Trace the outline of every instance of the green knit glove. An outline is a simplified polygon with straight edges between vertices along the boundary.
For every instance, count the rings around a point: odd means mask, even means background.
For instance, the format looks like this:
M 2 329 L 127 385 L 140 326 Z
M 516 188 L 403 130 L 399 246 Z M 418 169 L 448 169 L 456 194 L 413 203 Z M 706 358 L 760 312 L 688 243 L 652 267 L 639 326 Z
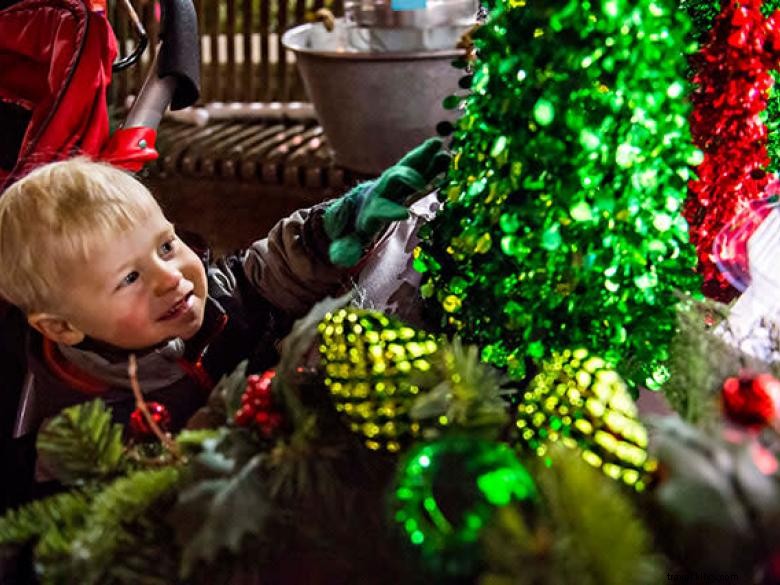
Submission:
M 437 181 L 442 173 L 449 167 L 450 155 L 442 149 L 442 139 L 432 137 L 409 152 L 395 165 L 385 170 L 378 179 L 359 184 L 333 203 L 325 210 L 323 220 L 324 228 L 331 241 L 329 255 L 331 262 L 336 265 L 351 267 L 358 263 L 366 248 L 384 229 L 389 223 L 408 218 L 408 205 L 437 187 Z

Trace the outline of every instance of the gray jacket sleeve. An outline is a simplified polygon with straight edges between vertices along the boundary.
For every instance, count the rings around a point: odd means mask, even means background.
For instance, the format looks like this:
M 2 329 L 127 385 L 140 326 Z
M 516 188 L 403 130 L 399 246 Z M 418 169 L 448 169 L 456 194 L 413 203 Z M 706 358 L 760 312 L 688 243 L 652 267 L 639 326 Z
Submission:
M 335 266 L 328 259 L 329 240 L 322 225 L 322 216 L 327 202 L 308 209 L 299 210 L 278 222 L 271 230 L 267 237 L 252 244 L 245 253 L 243 260 L 243 268 L 248 280 L 264 298 L 283 311 L 294 317 L 302 316 L 317 302 L 325 297 L 341 294 L 351 286 L 351 270 Z

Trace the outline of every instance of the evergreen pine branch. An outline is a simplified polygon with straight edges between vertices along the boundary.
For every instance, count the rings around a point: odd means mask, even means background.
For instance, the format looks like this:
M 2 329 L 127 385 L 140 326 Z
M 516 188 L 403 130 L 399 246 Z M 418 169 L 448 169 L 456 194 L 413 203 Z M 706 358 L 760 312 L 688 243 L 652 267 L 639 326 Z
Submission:
M 132 546 L 124 549 L 109 568 L 106 580 L 100 585 L 136 585 L 140 583 L 144 585 L 171 585 L 178 582 L 178 552 L 173 544 L 174 538 L 171 529 L 159 520 L 159 517 L 149 514 L 140 519 L 132 528 Z
M 486 567 L 479 580 L 479 585 L 566 585 L 558 580 L 556 572 L 549 570 L 551 536 L 546 528 L 534 530 L 527 522 L 520 510 L 515 504 L 498 510 L 481 536 Z
M 89 509 L 88 524 L 74 537 L 72 549 L 72 565 L 84 584 L 102 585 L 107 582 L 106 576 L 118 565 L 127 554 L 138 546 L 137 538 L 127 529 L 134 524 L 145 519 L 154 505 L 176 488 L 180 478 L 180 471 L 173 466 L 159 469 L 139 470 L 116 480 L 96 496 Z
M 431 359 L 433 367 L 431 372 L 419 377 L 415 382 L 422 387 L 432 387 L 431 391 L 421 393 L 411 409 L 410 416 L 414 419 L 437 419 L 442 416 L 446 416 L 448 423 L 464 428 L 500 429 L 508 418 L 506 402 L 501 398 L 500 389 L 506 379 L 499 371 L 481 361 L 478 348 L 474 346 L 464 346 L 457 336 L 452 342 L 440 341 L 440 348 Z
M 81 524 L 89 506 L 89 496 L 80 490 L 62 493 L 40 500 L 33 501 L 17 509 L 8 511 L 0 520 L 0 544 L 19 544 L 43 537 L 52 532 L 51 543 L 53 549 L 59 534 L 70 534 L 73 529 Z
M 122 425 L 112 423 L 111 413 L 101 399 L 93 401 L 66 408 L 42 428 L 37 439 L 37 448 L 42 466 L 51 472 L 58 480 L 67 485 L 82 485 L 88 481 L 105 479 L 122 471 L 123 463 Z
M 780 375 L 780 362 L 769 363 L 747 354 L 738 347 L 744 339 L 754 338 L 765 340 L 767 355 L 773 356 L 780 355 L 780 330 L 777 323 L 760 321 L 754 325 L 744 338 L 736 338 L 728 324 L 729 307 L 714 301 L 685 298 L 678 306 L 678 328 L 670 346 L 670 357 L 669 362 L 670 378 L 661 388 L 671 406 L 685 421 L 703 428 L 712 428 L 720 422 L 721 418 L 718 399 L 724 382 L 729 377 L 766 372 Z
M 725 305 L 709 300 L 698 301 L 687 297 L 677 308 L 678 329 L 670 345 L 670 357 L 668 364 L 670 375 L 662 390 L 673 409 L 686 421 L 703 426 L 712 426 L 719 418 L 715 393 L 726 377 L 738 373 L 740 364 L 734 350 L 723 339 L 712 332 L 712 322 L 723 322 L 729 310 Z
M 622 492 L 617 484 L 598 470 L 586 464 L 576 451 L 555 445 L 551 450 L 552 464 L 549 468 L 539 464 L 536 479 L 552 520 L 555 537 L 553 548 L 554 559 L 549 568 L 561 574 L 560 582 L 593 585 L 654 584 L 660 582 L 660 559 L 651 554 L 649 533 L 634 509 L 626 493 Z

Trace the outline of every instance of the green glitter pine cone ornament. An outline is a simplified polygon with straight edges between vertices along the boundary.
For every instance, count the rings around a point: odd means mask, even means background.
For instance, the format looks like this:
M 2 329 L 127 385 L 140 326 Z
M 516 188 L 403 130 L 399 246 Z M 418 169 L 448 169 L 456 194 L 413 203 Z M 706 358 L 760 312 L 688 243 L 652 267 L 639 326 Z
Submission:
M 398 452 L 402 446 L 419 433 L 420 425 L 410 419 L 409 412 L 421 388 L 414 382 L 415 375 L 431 370 L 430 358 L 439 348 L 433 335 L 414 329 L 380 313 L 354 309 L 341 309 L 326 316 L 318 326 L 321 339 L 319 350 L 325 373 L 325 382 L 336 408 L 346 419 L 352 431 L 361 436 L 368 449 Z
M 518 405 L 516 425 L 519 445 L 541 456 L 546 455 L 549 443 L 559 442 L 570 448 L 579 448 L 585 461 L 601 470 L 607 475 L 639 491 L 643 491 L 656 467 L 656 462 L 647 455 L 648 442 L 646 429 L 638 419 L 636 406 L 620 376 L 599 357 L 593 356 L 582 348 L 554 354 L 542 367 L 542 371 L 533 379 Z
M 658 387 L 675 323 L 673 290 L 698 291 L 700 279 L 694 274 L 695 258 L 680 211 L 693 165 L 701 156 L 691 143 L 687 125 L 686 40 L 691 25 L 675 2 L 652 0 L 582 2 L 578 0 L 501 2 L 474 36 L 477 55 L 470 95 L 463 97 L 465 110 L 455 132 L 449 185 L 442 190 L 447 204 L 425 231 L 414 264 L 425 275 L 421 293 L 430 300 L 433 328 L 441 328 L 483 348 L 483 358 L 522 379 L 529 362 L 539 364 L 555 350 L 584 346 L 618 365 L 629 383 Z

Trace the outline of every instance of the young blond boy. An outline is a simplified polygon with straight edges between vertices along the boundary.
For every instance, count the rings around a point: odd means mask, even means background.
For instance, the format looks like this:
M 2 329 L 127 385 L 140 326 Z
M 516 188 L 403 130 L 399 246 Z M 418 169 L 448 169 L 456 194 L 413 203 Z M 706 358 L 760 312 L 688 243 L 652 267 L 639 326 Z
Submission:
M 208 266 L 182 241 L 148 190 L 131 176 L 110 166 L 78 159 L 43 166 L 10 187 L 0 198 L 0 296 L 22 309 L 32 330 L 27 350 L 30 379 L 22 394 L 15 431 L 18 436 L 35 431 L 41 422 L 67 406 L 100 396 L 112 409 L 115 420 L 126 423 L 134 406 L 127 369 L 129 354 L 137 355 L 139 381 L 147 400 L 163 403 L 172 415 L 171 430 L 178 430 L 203 403 L 217 379 L 248 357 L 255 372 L 275 365 L 278 341 L 288 332 L 291 324 L 321 298 L 343 292 L 353 284 L 354 270 L 333 263 L 346 250 L 352 264 L 374 246 L 376 233 L 384 229 L 388 215 L 399 219 L 403 214 L 371 199 L 371 191 L 393 192 L 409 185 L 405 166 L 396 174 L 393 167 L 375 183 L 354 190 L 341 199 L 297 212 L 276 224 L 267 237 L 254 243 L 247 250 Z M 426 165 L 441 145 L 429 146 L 422 156 Z

